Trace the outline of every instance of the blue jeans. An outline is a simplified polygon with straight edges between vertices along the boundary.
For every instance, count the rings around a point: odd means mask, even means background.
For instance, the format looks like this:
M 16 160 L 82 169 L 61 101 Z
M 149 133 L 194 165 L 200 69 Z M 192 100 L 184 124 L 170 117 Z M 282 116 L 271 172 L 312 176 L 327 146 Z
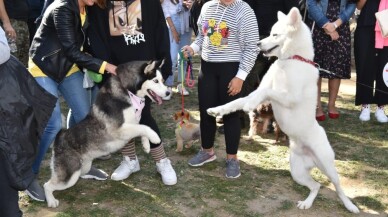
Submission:
M 60 93 L 61 93 L 68 105 L 73 111 L 74 119 L 77 123 L 84 119 L 89 112 L 90 108 L 90 95 L 87 90 L 83 88 L 83 73 L 79 71 L 63 79 L 63 81 L 59 83 L 55 81 L 48 77 L 37 77 L 35 78 L 38 84 L 40 85 L 47 91 L 58 98 Z M 61 113 L 59 99 L 58 99 L 55 107 L 42 136 L 40 142 L 38 150 L 38 154 L 35 160 L 32 168 L 34 173 L 38 174 L 41 163 L 50 145 L 54 141 L 57 134 L 60 130 L 62 125 Z
M 85 89 L 89 92 L 88 93 L 91 106 L 92 105 L 96 99 L 99 89 L 97 85 L 97 84 L 90 88 Z M 67 123 L 66 125 L 67 129 L 73 126 L 79 122 L 76 122 L 73 114 L 71 109 L 69 109 L 67 116 Z
M 180 42 L 178 43 L 173 39 L 173 35 L 171 29 L 169 29 L 170 45 L 170 52 L 172 63 L 172 75 L 171 75 L 166 79 L 165 84 L 167 86 L 173 86 L 174 84 L 174 80 L 176 72 L 178 72 L 178 82 L 182 82 L 181 77 L 182 75 L 181 66 L 178 65 L 180 60 L 179 55 L 179 53 L 182 47 L 186 45 L 190 45 L 192 33 L 192 29 L 190 27 L 190 31 L 183 34 L 180 34 Z M 171 18 L 176 30 L 180 30 L 180 28 L 181 24 L 179 15 L 172 15 Z M 183 66 L 183 77 L 187 76 L 186 75 L 186 61 L 183 61 L 184 65 Z

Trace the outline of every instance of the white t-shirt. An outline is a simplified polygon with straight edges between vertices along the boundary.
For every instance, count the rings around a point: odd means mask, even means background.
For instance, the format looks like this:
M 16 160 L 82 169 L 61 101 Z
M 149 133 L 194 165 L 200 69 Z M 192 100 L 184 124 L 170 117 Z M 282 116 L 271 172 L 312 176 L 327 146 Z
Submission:
M 10 57 L 10 49 L 8 45 L 7 38 L 6 38 L 4 30 L 0 27 L 0 64 L 2 64 L 7 61 Z

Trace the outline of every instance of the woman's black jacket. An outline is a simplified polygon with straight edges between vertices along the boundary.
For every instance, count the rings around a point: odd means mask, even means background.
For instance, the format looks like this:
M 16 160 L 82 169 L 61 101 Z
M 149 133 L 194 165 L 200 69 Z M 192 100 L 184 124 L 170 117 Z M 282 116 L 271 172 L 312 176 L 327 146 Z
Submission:
M 103 61 L 95 58 L 85 53 L 81 52 L 81 48 L 85 40 L 85 30 L 88 25 L 88 21 L 86 21 L 82 28 L 80 13 L 77 0 L 56 0 L 49 6 L 45 12 L 41 23 L 35 35 L 30 48 L 29 54 L 35 64 L 49 77 L 58 82 L 61 82 L 75 62 L 79 67 L 83 67 L 95 71 L 99 71 Z

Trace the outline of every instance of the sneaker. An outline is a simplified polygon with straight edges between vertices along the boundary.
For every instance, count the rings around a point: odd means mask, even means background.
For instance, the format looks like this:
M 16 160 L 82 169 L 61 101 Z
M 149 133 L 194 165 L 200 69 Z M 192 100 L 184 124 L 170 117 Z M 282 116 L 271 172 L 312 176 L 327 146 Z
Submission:
M 178 84 L 180 85 L 177 85 L 177 89 L 180 94 L 182 95 L 183 94 L 185 96 L 189 95 L 189 93 L 186 89 L 186 88 L 183 87 L 182 89 L 182 84 Z
M 363 105 L 361 109 L 361 113 L 359 117 L 360 120 L 363 121 L 369 121 L 370 119 L 370 106 L 368 105 Z
M 101 180 L 106 180 L 108 178 L 108 174 L 102 170 L 100 169 L 98 169 L 92 166 L 89 172 L 86 174 L 82 176 L 80 176 L 81 178 L 86 179 L 92 179 L 99 180 L 103 181 Z
M 388 122 L 388 118 L 385 114 L 384 109 L 384 107 L 378 107 L 375 112 L 375 116 L 378 122 L 382 123 L 386 123 Z
M 129 177 L 131 174 L 136 172 L 140 170 L 140 167 L 139 162 L 137 156 L 135 160 L 131 160 L 128 156 L 124 156 L 123 160 L 120 165 L 113 173 L 111 176 L 111 179 L 117 181 L 123 180 Z
M 168 87 L 168 91 L 171 93 L 167 96 L 166 97 L 162 97 L 163 100 L 168 101 L 171 99 L 172 95 L 172 88 L 170 87 Z
M 40 186 L 38 180 L 36 179 L 35 178 L 25 191 L 26 193 L 31 199 L 42 202 L 46 200 L 45 195 L 44 189 Z
M 241 175 L 240 170 L 239 161 L 237 159 L 231 158 L 226 160 L 226 177 L 229 178 L 237 178 Z
M 211 162 L 215 160 L 216 160 L 217 157 L 216 157 L 215 153 L 213 154 L 212 155 L 201 149 L 197 154 L 197 155 L 192 158 L 188 161 L 188 164 L 195 167 L 205 165 L 203 164 Z
M 111 154 L 106 154 L 108 155 L 103 155 L 103 156 L 96 158 L 99 160 L 107 160 L 111 158 Z
M 172 166 L 171 163 L 171 161 L 167 158 L 162 159 L 156 163 L 157 171 L 161 174 L 163 183 L 166 185 L 175 185 L 177 182 L 177 177 L 175 171 Z

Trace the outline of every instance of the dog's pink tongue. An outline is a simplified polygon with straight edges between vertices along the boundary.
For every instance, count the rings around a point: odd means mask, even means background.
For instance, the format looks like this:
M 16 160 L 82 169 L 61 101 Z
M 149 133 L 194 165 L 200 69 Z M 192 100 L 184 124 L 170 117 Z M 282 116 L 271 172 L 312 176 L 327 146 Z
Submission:
M 159 105 L 161 105 L 163 101 L 161 97 L 156 94 L 155 93 L 156 103 Z

